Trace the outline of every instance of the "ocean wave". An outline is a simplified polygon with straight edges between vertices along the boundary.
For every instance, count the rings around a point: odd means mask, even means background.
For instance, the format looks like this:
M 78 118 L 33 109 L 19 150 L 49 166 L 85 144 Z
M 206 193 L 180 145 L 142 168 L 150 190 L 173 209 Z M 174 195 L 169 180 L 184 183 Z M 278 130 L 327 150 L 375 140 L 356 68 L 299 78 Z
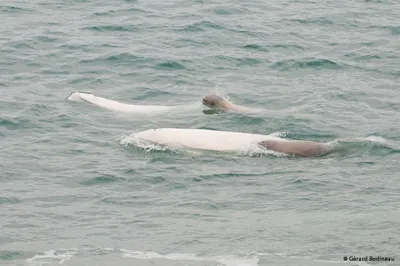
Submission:
M 98 26 L 94 26 L 84 27 L 83 30 L 87 30 L 101 32 L 134 32 L 138 30 L 138 28 L 134 25 L 127 25 L 123 26 L 117 25 L 100 25 Z
M 182 64 L 175 61 L 169 61 L 167 62 L 159 63 L 154 66 L 155 69 L 172 70 L 178 70 L 185 69 L 185 66 Z
M 31 46 L 32 43 L 29 44 L 29 40 L 20 40 L 18 41 L 10 41 L 10 42 L 5 44 L 5 46 L 9 46 L 15 49 L 34 49 L 34 46 Z M 10 49 L 9 52 L 15 52 L 15 50 L 13 50 L 8 47 L 6 48 Z
M 58 38 L 51 37 L 42 35 L 38 36 L 36 36 L 33 40 L 33 42 L 54 42 L 58 41 Z
M 118 177 L 110 174 L 101 174 L 97 176 L 80 182 L 80 184 L 87 186 L 99 185 L 101 184 L 117 182 L 121 180 L 122 179 Z
M 390 26 L 391 33 L 394 35 L 400 35 L 400 26 Z
M 9 130 L 17 130 L 19 129 L 32 127 L 31 122 L 31 121 L 27 119 L 17 118 L 0 118 L 0 128 L 3 127 L 4 127 Z
M 326 18 L 320 17 L 321 18 L 317 18 L 299 19 L 290 19 L 287 21 L 296 22 L 302 24 L 314 24 L 327 25 L 331 25 L 335 23 L 333 21 Z
M 64 43 L 66 44 L 61 44 L 56 47 L 58 48 L 70 50 L 74 50 L 89 51 L 93 48 L 92 47 L 86 44 L 82 44 Z M 111 48 L 116 46 L 109 45 L 111 46 L 107 46 L 106 44 L 102 44 L 99 46 L 102 47 L 104 45 L 104 47 Z
M 220 61 L 230 62 L 237 66 L 255 65 L 262 64 L 270 61 L 267 60 L 269 59 L 263 59 L 251 57 L 237 57 L 222 55 L 218 55 L 216 56 L 212 56 L 208 57 L 208 62 L 212 62 L 219 66 L 216 68 L 224 68 L 217 62 Z
M 243 178 L 246 177 L 264 177 L 271 174 L 270 172 L 251 173 L 247 173 L 243 172 L 244 173 L 227 172 L 229 173 L 211 174 L 207 174 L 199 175 L 195 177 L 192 178 L 193 181 L 198 182 L 204 181 L 206 180 L 221 179 L 239 177 Z
M 208 257 L 198 256 L 192 253 L 193 254 L 172 253 L 164 255 L 156 252 L 151 252 L 135 251 L 124 249 L 120 249 L 123 253 L 122 257 L 127 257 L 147 260 L 150 259 L 164 259 L 178 261 L 195 261 L 216 262 L 226 266 L 251 266 L 258 265 L 259 258 L 255 256 L 254 257 L 242 258 L 237 256 L 231 255 L 216 256 Z
M 389 156 L 399 150 L 394 147 L 393 148 L 387 139 L 377 136 L 369 136 L 367 137 L 354 137 L 340 138 L 333 140 L 327 143 L 332 146 L 332 152 L 329 156 L 336 156 L 355 157 L 359 157 L 363 154 L 369 154 L 373 156 Z
M 62 265 L 75 258 L 79 260 L 77 257 L 84 255 L 94 256 L 94 255 L 111 253 L 118 254 L 123 258 L 127 258 L 145 260 L 152 260 L 154 264 L 159 259 L 164 260 L 181 261 L 183 262 L 188 261 L 192 261 L 214 263 L 218 263 L 225 266 L 257 266 L 260 258 L 256 255 L 239 256 L 235 255 L 220 255 L 207 257 L 205 256 L 200 256 L 193 253 L 173 253 L 163 254 L 152 251 L 138 251 L 121 248 L 122 249 L 110 248 L 84 249 L 70 248 L 68 249 L 61 249 L 45 251 L 31 257 L 25 261 L 30 265 L 45 265 L 49 263 L 56 263 Z M 159 265 L 163 265 L 161 260 Z
M 208 29 L 213 29 L 220 30 L 224 29 L 224 27 L 220 25 L 213 23 L 209 21 L 200 21 L 202 22 L 198 22 L 188 25 L 187 25 L 177 31 L 194 32 L 205 31 Z
M 400 26 L 384 25 L 386 26 L 376 25 L 372 25 L 367 28 L 372 29 L 377 29 L 384 30 L 391 33 L 393 35 L 400 35 Z
M 7 250 L 3 251 L 0 251 L 0 261 L 10 261 L 21 258 L 23 255 L 23 253 L 16 251 Z
M 98 12 L 93 13 L 93 16 L 98 16 L 102 17 L 104 16 L 108 17 L 108 16 L 112 17 L 115 16 L 119 16 L 128 14 L 147 13 L 151 13 L 151 12 L 138 8 L 128 8 L 126 9 L 110 10 Z
M 0 6 L 0 12 L 9 13 L 27 13 L 31 14 L 36 12 L 34 11 L 36 10 L 29 8 L 14 6 L 7 6 L 3 5 L 5 6 Z
M 79 63 L 82 64 L 93 64 L 93 63 L 97 64 L 102 62 L 115 64 L 122 65 L 127 65 L 141 63 L 151 62 L 152 60 L 151 58 L 147 58 L 139 56 L 129 53 L 118 53 L 118 54 L 94 57 L 95 58 L 81 60 Z
M 62 264 L 71 259 L 79 252 L 75 249 L 69 249 L 63 250 L 65 249 L 61 249 L 59 250 L 51 250 L 43 252 L 41 254 L 33 256 L 27 260 L 27 263 L 33 265 L 45 265 L 52 261 L 55 261 L 59 263 L 57 264 Z
M 296 69 L 304 69 L 308 68 L 315 69 L 340 69 L 344 66 L 331 60 L 325 59 L 315 59 L 309 58 L 311 59 L 307 59 L 295 60 L 294 59 L 279 61 L 275 63 L 274 63 L 272 67 L 283 71 L 291 70 Z
M 248 8 L 244 7 L 237 8 L 229 6 L 225 6 L 227 7 L 219 7 L 211 8 L 204 10 L 204 11 L 216 14 L 217 15 L 232 15 L 243 14 L 250 11 Z
M 308 50 L 305 47 L 298 44 L 274 44 L 276 45 L 266 46 L 272 48 L 283 49 L 298 50 L 303 51 Z
M 391 52 L 387 51 L 389 52 L 385 52 L 365 53 L 359 53 L 353 52 L 344 54 L 344 56 L 356 61 L 376 61 L 380 60 L 383 62 L 384 59 L 400 59 L 400 54 L 393 52 Z
M 115 261 L 118 257 L 127 259 L 148 260 L 155 265 L 165 265 L 165 260 L 172 261 L 176 264 L 180 262 L 186 265 L 189 262 L 196 262 L 200 265 L 205 265 L 216 264 L 224 266 L 258 266 L 261 260 L 264 260 L 262 266 L 267 262 L 272 263 L 303 266 L 318 263 L 318 265 L 348 265 L 342 258 L 340 260 L 320 258 L 316 255 L 312 256 L 301 256 L 275 252 L 271 253 L 253 252 L 249 252 L 242 254 L 206 255 L 199 255 L 195 253 L 165 253 L 154 251 L 148 251 L 132 250 L 124 248 L 70 248 L 68 249 L 58 249 L 39 252 L 26 260 L 27 265 L 46 265 L 50 263 L 62 265 L 75 265 L 82 257 L 85 262 L 85 257 L 94 258 L 100 255 L 109 255 L 116 256 Z M 353 262 L 354 265 L 366 266 L 371 265 L 365 262 Z M 22 256 L 17 252 L 9 252 L 12 256 L 17 257 Z
M 265 47 L 261 45 L 253 44 L 249 44 L 244 46 L 243 47 L 243 48 L 251 50 L 255 50 L 259 51 L 268 52 L 269 50 Z
M 21 203 L 21 200 L 19 198 L 13 197 L 0 197 L 0 205 L 7 204 L 17 204 Z
M 243 48 L 251 50 L 254 50 L 264 52 L 270 52 L 282 50 L 291 51 L 297 50 L 299 51 L 303 51 L 307 50 L 306 48 L 297 44 L 282 44 L 268 45 L 270 44 L 263 45 L 253 44 L 250 44 L 243 46 Z

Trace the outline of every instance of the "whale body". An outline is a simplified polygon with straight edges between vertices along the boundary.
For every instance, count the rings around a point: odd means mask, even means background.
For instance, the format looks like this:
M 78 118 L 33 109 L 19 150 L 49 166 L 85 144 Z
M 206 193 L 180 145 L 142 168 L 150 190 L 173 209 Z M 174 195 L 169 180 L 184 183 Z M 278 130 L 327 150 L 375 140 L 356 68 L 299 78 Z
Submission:
M 325 154 L 330 151 L 331 147 L 328 143 L 322 143 L 310 141 L 294 140 L 283 139 L 272 135 L 253 134 L 247 133 L 198 129 L 161 128 L 157 129 L 151 129 L 132 134 L 133 140 L 140 144 L 151 144 L 176 149 L 180 149 L 185 148 L 189 149 L 230 152 L 245 152 L 254 149 L 268 150 L 289 155 L 304 157 L 313 157 Z
M 153 144 L 173 148 L 185 148 L 201 150 L 223 151 L 228 152 L 238 152 L 246 150 L 250 146 L 263 141 L 281 139 L 277 137 L 268 135 L 244 133 L 237 132 L 221 131 L 201 129 L 190 129 L 168 128 L 160 128 L 158 129 L 151 129 L 132 134 L 132 137 L 140 143 L 149 144 Z
M 124 103 L 94 95 L 95 94 L 80 92 L 74 92 L 66 99 L 73 101 L 82 102 L 87 102 L 105 109 L 113 111 L 136 114 L 158 114 L 175 109 L 182 108 L 184 106 L 173 106 L 151 105 L 137 105 Z

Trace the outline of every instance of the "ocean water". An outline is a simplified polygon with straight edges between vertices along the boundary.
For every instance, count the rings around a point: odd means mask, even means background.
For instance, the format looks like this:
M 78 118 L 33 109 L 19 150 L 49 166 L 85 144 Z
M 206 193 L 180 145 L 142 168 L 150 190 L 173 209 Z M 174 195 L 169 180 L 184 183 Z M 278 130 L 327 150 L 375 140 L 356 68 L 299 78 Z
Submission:
M 400 265 L 400 242 L 400 0 L 301 1 L 293 0 L 270 1 L 206 0 L 184 1 L 1 0 L 0 5 L 0 213 L 0 265 L 132 265 L 255 266 Z M 144 149 L 129 142 L 129 136 L 136 132 L 161 127 L 196 128 L 263 134 L 278 134 L 286 138 L 338 143 L 341 149 L 325 156 L 308 158 L 256 153 L 231 154 L 175 150 L 158 147 Z M 136 115 L 112 111 L 87 103 L 66 100 L 73 91 L 88 92 L 106 98 L 131 104 L 180 105 L 191 107 L 155 115 Z M 262 114 L 208 113 L 200 98 L 211 93 L 218 93 L 243 106 L 266 109 Z M 370 261 L 369 256 L 387 257 L 395 261 Z M 345 261 L 344 256 L 362 259 L 367 256 L 368 261 Z

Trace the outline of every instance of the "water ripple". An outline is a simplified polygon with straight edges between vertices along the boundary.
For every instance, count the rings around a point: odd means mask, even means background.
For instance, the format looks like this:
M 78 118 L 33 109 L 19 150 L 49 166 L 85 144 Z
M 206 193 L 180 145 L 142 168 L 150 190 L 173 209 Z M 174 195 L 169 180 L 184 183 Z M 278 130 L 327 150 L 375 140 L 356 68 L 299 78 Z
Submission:
M 0 251 L 0 261 L 11 261 L 16 259 L 23 258 L 24 256 L 24 254 L 22 252 L 7 250 L 3 251 Z
M 15 197 L 0 197 L 0 204 L 17 204 L 21 203 L 21 200 Z
M 104 25 L 100 26 L 92 26 L 83 28 L 84 30 L 88 30 L 102 32 L 108 32 L 108 31 L 112 32 L 116 31 L 117 32 L 129 32 L 136 31 L 138 30 L 136 26 L 132 25 L 121 26 L 117 25 Z
M 108 174 L 104 174 L 81 182 L 79 183 L 86 186 L 98 185 L 110 183 L 117 182 L 122 179 L 113 175 Z
M 312 24 L 329 25 L 334 24 L 334 22 L 333 21 L 323 17 L 319 18 L 309 19 L 292 19 L 288 21 L 297 22 L 301 24 Z
M 132 64 L 141 63 L 146 63 L 150 61 L 151 63 L 151 59 L 147 58 L 146 58 L 129 53 L 119 53 L 121 54 L 117 54 L 108 56 L 103 56 L 90 59 L 85 59 L 80 61 L 81 64 L 98 64 L 104 61 L 104 62 L 113 64 L 124 65 L 128 64 L 128 65 Z
M 290 59 L 292 60 L 287 60 L 281 61 L 274 63 L 273 67 L 281 70 L 284 71 L 296 69 L 303 69 L 307 68 L 318 69 L 341 69 L 342 67 L 341 65 L 331 60 L 325 59 L 308 59 L 298 60 Z
M 151 12 L 138 8 L 125 8 L 127 9 L 123 9 L 113 10 L 115 9 L 104 11 L 99 12 L 95 12 L 94 11 L 93 16 L 98 16 L 102 17 L 104 16 L 108 17 L 119 16 L 129 14 L 136 14 L 140 13 L 147 14 L 151 13 Z
M 30 14 L 35 11 L 34 10 L 34 9 L 27 8 L 15 6 L 9 6 L 1 5 L 0 8 L 0 12 L 5 14 L 14 13 L 26 13 Z
M 197 22 L 184 27 L 184 28 L 179 30 L 179 31 L 190 32 L 203 32 L 210 28 L 211 29 L 221 30 L 224 28 L 220 25 L 216 24 L 209 21 L 200 21 L 202 22 Z
M 185 69 L 184 65 L 181 64 L 177 62 L 166 62 L 164 63 L 160 63 L 155 66 L 155 69 L 174 70 L 175 69 Z

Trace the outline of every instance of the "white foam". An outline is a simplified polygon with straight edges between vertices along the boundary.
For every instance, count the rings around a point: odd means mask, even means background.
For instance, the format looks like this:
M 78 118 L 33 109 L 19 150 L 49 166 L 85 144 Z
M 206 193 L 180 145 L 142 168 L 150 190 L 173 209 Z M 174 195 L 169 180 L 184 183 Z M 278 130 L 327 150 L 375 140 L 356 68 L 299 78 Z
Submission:
M 379 143 L 384 144 L 382 143 L 387 143 L 387 140 L 384 138 L 377 136 L 370 136 L 366 137 L 356 137 L 342 138 L 334 140 L 328 143 L 334 144 L 336 143 L 347 142 L 370 142 Z
M 214 261 L 226 266 L 253 266 L 258 265 L 259 259 L 258 257 L 241 258 L 233 255 L 229 255 L 210 257 L 202 257 L 195 254 L 189 253 L 186 254 L 178 253 L 165 254 L 165 255 L 155 252 L 132 251 L 124 249 L 121 249 L 121 252 L 123 252 L 122 256 L 127 257 L 139 259 L 163 259 L 179 261 Z
M 378 136 L 369 136 L 364 139 L 372 142 L 385 143 L 388 141 L 386 139 Z
M 59 251 L 55 250 L 44 251 L 42 255 L 36 255 L 31 258 L 27 259 L 27 263 L 34 265 L 42 265 L 50 263 L 47 261 L 52 261 L 56 260 L 60 264 L 62 264 L 67 261 L 74 257 L 77 253 L 78 252 L 74 249 L 70 249 L 72 250 L 67 250 L 63 253 Z
M 29 265 L 53 265 L 57 264 L 61 265 L 79 254 L 92 256 L 99 253 L 97 252 L 92 252 L 100 250 L 113 253 L 116 252 L 121 256 L 127 258 L 131 258 L 145 260 L 151 260 L 158 259 L 162 260 L 181 261 L 215 262 L 221 265 L 228 266 L 258 266 L 261 257 L 265 256 L 272 257 L 279 257 L 284 258 L 284 261 L 290 262 L 294 261 L 301 262 L 301 265 L 307 265 L 309 261 L 322 263 L 327 265 L 334 264 L 345 265 L 349 263 L 349 261 L 337 260 L 329 260 L 319 259 L 315 256 L 301 256 L 291 255 L 284 253 L 267 253 L 253 252 L 247 255 L 233 255 L 229 254 L 225 255 L 209 256 L 200 256 L 193 253 L 176 253 L 162 254 L 152 251 L 135 251 L 126 249 L 104 248 L 88 248 L 76 249 L 73 248 L 69 249 L 62 249 L 46 251 L 39 255 L 36 255 L 26 260 Z M 353 264 L 351 265 L 370 266 L 372 265 L 365 262 L 351 262 Z
M 253 157 L 265 155 L 273 155 L 279 157 L 286 157 L 291 156 L 291 155 L 275 151 L 271 150 L 268 149 L 259 145 L 257 144 L 259 143 L 251 143 L 247 145 L 249 146 L 245 146 L 242 150 L 238 152 L 238 155 Z

